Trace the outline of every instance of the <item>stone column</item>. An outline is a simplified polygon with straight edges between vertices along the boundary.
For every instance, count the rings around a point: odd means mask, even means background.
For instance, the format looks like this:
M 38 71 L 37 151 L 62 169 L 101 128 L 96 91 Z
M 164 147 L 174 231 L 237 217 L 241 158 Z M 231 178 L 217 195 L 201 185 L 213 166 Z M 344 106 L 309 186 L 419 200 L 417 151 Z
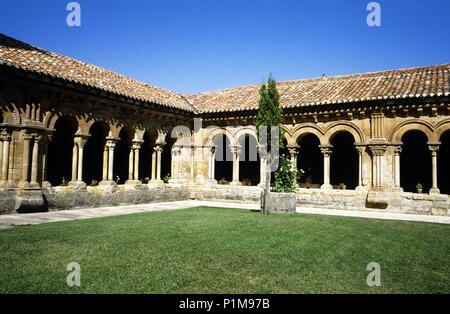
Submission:
M 108 150 L 108 181 L 114 182 L 113 172 L 114 160 L 114 150 L 116 145 L 116 141 L 112 140 L 108 140 L 107 142 Z
M 51 185 L 47 180 L 47 173 L 48 153 L 48 148 L 50 143 L 52 139 L 52 135 L 51 134 L 47 134 L 43 139 L 43 143 L 42 166 L 42 187 L 48 188 L 52 186 Z
M 130 146 L 129 159 L 129 164 L 128 181 L 133 180 L 134 161 L 134 150 L 132 146 Z
M 230 185 L 238 186 L 242 184 L 240 182 L 239 179 L 239 165 L 240 147 L 237 145 L 233 146 L 230 146 L 231 151 L 233 158 L 233 174 L 232 183 L 231 181 Z
M 8 133 L 6 129 L 3 129 L 0 136 L 2 140 L 2 153 L 1 174 L 1 179 L 4 184 L 7 184 L 9 177 L 8 173 L 9 167 L 9 152 L 11 137 L 9 133 Z
M 355 189 L 360 190 L 364 188 L 363 175 L 363 155 L 365 151 L 365 146 L 356 146 L 356 149 L 358 153 L 358 162 L 359 160 L 358 169 L 358 185 Z
M 265 146 L 261 145 L 258 145 L 258 151 L 260 158 L 260 182 L 257 186 L 265 188 L 267 172 L 268 154 Z
M 23 144 L 22 165 L 22 179 L 19 185 L 19 186 L 23 188 L 27 188 L 29 185 L 29 170 L 30 164 L 29 166 L 30 152 L 30 142 L 33 137 L 29 134 L 25 133 L 23 137 Z M 5 142 L 4 145 L 5 147 Z
M 379 188 L 383 186 L 383 165 L 382 158 L 386 152 L 387 146 L 386 144 L 377 144 L 373 145 L 370 145 L 369 147 L 372 157 L 372 187 Z
M 134 152 L 134 179 L 135 181 L 139 181 L 139 158 L 141 143 L 134 142 L 133 146 Z
M 157 159 L 156 155 L 157 155 L 156 151 L 156 147 L 154 147 L 154 150 L 152 154 L 152 168 L 151 179 L 152 181 L 156 181 L 156 157 Z
M 83 163 L 84 151 L 84 147 L 87 141 L 87 138 L 83 137 L 79 137 L 75 140 L 77 140 L 78 148 L 78 168 L 77 173 L 78 171 L 77 182 L 83 183 L 82 177 L 83 171 Z
M 332 187 L 330 183 L 330 156 L 332 152 L 332 145 L 321 145 L 320 148 L 321 152 L 323 155 L 323 160 L 324 164 L 323 169 L 324 180 L 323 178 L 324 183 L 322 184 L 321 189 L 332 189 Z
M 437 178 L 437 151 L 438 153 L 440 143 L 428 143 L 432 158 L 432 186 L 429 192 L 429 194 L 439 194 L 440 192 L 439 187 L 438 189 Z
M 108 161 L 109 149 L 105 142 L 103 156 L 103 166 L 102 177 L 102 181 L 107 181 L 108 179 Z
M 394 147 L 394 161 L 393 165 L 394 171 L 394 185 L 396 188 L 400 188 L 400 154 L 402 150 L 402 146 L 400 145 L 398 145 Z
M 39 187 L 39 183 L 37 182 L 38 178 L 38 172 L 39 162 L 38 164 L 39 156 L 39 150 L 40 142 L 42 138 L 42 136 L 35 134 L 34 137 L 34 142 L 32 154 L 31 178 L 30 187 L 34 187 L 37 188 Z
M 291 168 L 293 170 L 297 170 L 297 159 L 300 147 L 296 145 L 292 146 L 289 146 L 287 147 L 289 151 L 290 156 Z M 296 178 L 295 183 L 295 187 L 298 188 L 298 183 Z
M 157 175 L 156 177 L 158 181 L 162 180 L 161 173 L 161 156 L 163 148 L 161 145 L 159 145 L 156 147 L 156 151 L 157 169 Z
M 3 162 L 3 139 L 1 135 L 0 137 L 0 181 L 3 181 L 2 171 L 1 169 Z
M 72 162 L 72 175 L 71 182 L 76 182 L 77 178 L 78 159 L 78 146 L 76 142 L 74 141 L 73 145 Z

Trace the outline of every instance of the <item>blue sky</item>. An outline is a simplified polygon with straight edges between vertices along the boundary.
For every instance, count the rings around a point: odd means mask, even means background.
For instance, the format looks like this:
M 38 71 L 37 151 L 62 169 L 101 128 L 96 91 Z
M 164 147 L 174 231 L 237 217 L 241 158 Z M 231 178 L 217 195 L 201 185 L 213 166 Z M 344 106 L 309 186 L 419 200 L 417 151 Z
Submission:
M 271 72 L 278 81 L 320 76 L 324 73 L 328 76 L 445 63 L 450 63 L 450 26 L 449 22 L 450 0 L 390 0 L 378 1 L 381 5 L 381 27 L 368 27 L 366 23 L 368 1 L 358 0 L 180 0 L 127 0 L 80 0 L 81 10 L 81 28 L 69 28 L 66 23 L 68 0 L 0 0 L 0 32 L 40 47 L 98 65 L 155 85 L 185 93 L 202 92 L 246 84 L 262 82 Z

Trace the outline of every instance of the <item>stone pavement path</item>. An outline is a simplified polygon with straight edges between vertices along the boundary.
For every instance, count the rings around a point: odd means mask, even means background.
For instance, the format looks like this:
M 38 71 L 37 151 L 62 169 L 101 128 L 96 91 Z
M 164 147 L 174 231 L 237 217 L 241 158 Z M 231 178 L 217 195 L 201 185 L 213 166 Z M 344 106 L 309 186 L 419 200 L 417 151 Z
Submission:
M 114 216 L 157 211 L 183 209 L 201 206 L 228 208 L 239 208 L 251 210 L 255 210 L 259 209 L 259 204 L 228 202 L 204 201 L 189 200 L 183 201 L 143 204 L 79 209 L 28 214 L 18 214 L 0 215 L 0 229 L 8 228 L 20 225 L 27 225 L 40 224 L 54 222 Z M 450 224 L 450 216 L 436 216 L 378 212 L 323 209 L 315 208 L 297 207 L 296 212 L 302 214 L 314 214 L 366 218 L 396 220 L 424 222 Z

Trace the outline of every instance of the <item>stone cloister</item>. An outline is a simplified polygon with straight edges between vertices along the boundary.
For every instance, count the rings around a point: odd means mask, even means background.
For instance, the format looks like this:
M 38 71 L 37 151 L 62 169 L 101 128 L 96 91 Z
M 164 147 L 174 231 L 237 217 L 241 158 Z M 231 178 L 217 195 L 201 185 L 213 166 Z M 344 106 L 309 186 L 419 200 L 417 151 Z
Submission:
M 183 95 L 136 81 L 118 74 L 34 47 L 0 34 L 0 175 L 0 213 L 16 211 L 23 212 L 116 204 L 128 204 L 189 199 L 202 199 L 259 202 L 264 181 L 266 157 L 258 150 L 259 146 L 254 125 L 258 101 L 258 85 L 245 86 L 214 92 L 192 95 Z M 449 64 L 427 67 L 277 83 L 281 98 L 285 147 L 280 153 L 289 156 L 293 166 L 305 171 L 297 186 L 297 205 L 345 209 L 360 209 L 443 215 L 449 215 L 450 173 L 450 111 Z M 422 191 L 417 191 L 418 182 L 423 186 Z

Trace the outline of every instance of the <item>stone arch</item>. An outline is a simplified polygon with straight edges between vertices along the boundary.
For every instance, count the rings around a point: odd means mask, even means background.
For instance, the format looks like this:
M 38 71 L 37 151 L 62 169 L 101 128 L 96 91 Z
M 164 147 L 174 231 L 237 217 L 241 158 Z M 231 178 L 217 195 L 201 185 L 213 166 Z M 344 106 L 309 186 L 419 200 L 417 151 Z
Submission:
M 241 136 L 247 135 L 251 136 L 258 142 L 256 131 L 256 129 L 255 128 L 245 127 L 246 128 L 241 128 L 236 132 L 234 136 L 236 142 L 237 144 Z
M 20 112 L 16 105 L 14 103 L 10 103 L 3 106 L 2 105 L 3 117 L 3 122 L 5 123 L 9 123 L 17 125 L 20 125 L 22 120 L 21 117 Z
M 364 135 L 360 128 L 351 122 L 339 121 L 340 122 L 335 122 L 330 125 L 325 129 L 324 134 L 324 143 L 329 144 L 330 144 L 332 140 L 335 136 L 341 132 L 345 131 L 351 134 L 353 137 L 356 143 L 364 143 L 365 141 Z
M 319 140 L 322 145 L 325 143 L 324 140 L 324 133 L 321 129 L 321 128 L 313 124 L 304 124 L 297 127 L 296 127 L 292 133 L 291 142 L 288 142 L 289 145 L 296 145 L 300 141 L 302 137 L 308 134 L 312 134 L 316 136 Z
M 435 126 L 434 130 L 434 134 L 435 138 L 434 139 L 435 141 L 439 141 L 443 134 L 448 131 L 450 130 L 450 119 L 448 118 L 441 121 L 437 124 Z
M 227 129 L 225 128 L 216 127 L 218 128 L 208 129 L 211 130 L 207 135 L 206 138 L 206 145 L 213 145 L 214 143 L 213 141 L 214 139 L 217 135 L 222 134 L 226 136 L 229 140 L 231 145 L 233 145 L 235 136 L 234 138 L 233 134 Z
M 428 137 L 428 141 L 432 141 L 436 138 L 433 132 L 433 126 L 429 122 L 418 119 L 412 119 L 399 124 L 396 128 L 395 128 L 391 134 L 389 141 L 392 142 L 401 142 L 402 137 L 408 132 L 417 130 L 422 132 Z

